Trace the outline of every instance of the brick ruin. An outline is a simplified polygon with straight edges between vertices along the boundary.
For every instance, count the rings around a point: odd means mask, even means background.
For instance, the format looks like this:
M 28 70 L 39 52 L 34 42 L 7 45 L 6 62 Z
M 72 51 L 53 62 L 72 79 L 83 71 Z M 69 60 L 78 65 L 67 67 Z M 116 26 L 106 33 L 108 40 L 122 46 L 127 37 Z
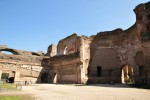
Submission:
M 10 48 L 9 48 L 6 46 L 0 46 L 0 75 L 1 79 L 5 79 L 9 80 L 10 83 L 19 83 L 23 84 L 22 82 L 26 81 L 30 82 L 35 83 L 39 81 L 40 83 L 40 80 L 37 80 L 37 79 L 43 68 L 41 65 L 41 61 L 42 61 L 44 55 L 41 53 L 31 52 L 19 50 L 14 49 Z M 13 53 L 11 54 L 6 54 L 2 52 L 5 51 Z
M 60 40 L 57 46 L 53 44 L 49 46 L 46 54 L 18 50 L 6 47 L 7 46 L 0 46 L 0 51 L 8 51 L 14 54 L 11 55 L 0 53 L 0 76 L 5 76 L 1 74 L 9 75 L 9 78 L 12 78 L 13 82 L 18 83 L 16 82 L 22 83 L 26 80 L 32 83 L 61 83 L 59 84 L 68 83 L 79 83 L 77 84 L 84 83 L 84 84 L 91 83 L 91 84 L 98 83 L 131 83 L 146 84 L 150 84 L 150 2 L 147 3 L 138 5 L 134 10 L 136 16 L 136 20 L 135 24 L 126 30 L 116 29 L 112 31 L 100 32 L 90 37 L 84 36 L 78 36 L 77 34 L 73 34 L 69 36 L 64 39 Z

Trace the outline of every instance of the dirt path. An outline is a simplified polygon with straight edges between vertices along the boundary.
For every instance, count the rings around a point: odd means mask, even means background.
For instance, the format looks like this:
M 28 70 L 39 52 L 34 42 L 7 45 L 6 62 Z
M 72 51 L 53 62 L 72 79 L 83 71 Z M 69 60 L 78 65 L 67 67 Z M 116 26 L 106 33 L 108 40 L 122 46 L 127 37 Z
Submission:
M 100 84 L 102 85 L 84 86 L 80 86 L 82 85 L 77 86 L 71 85 L 64 85 L 46 84 L 34 84 L 36 85 L 28 86 L 23 86 L 22 91 L 14 92 L 1 92 L 0 95 L 4 95 L 9 94 L 19 95 L 26 94 L 34 96 L 36 100 L 150 100 L 150 90 L 143 89 L 131 88 L 127 86 L 123 85 L 106 85 Z

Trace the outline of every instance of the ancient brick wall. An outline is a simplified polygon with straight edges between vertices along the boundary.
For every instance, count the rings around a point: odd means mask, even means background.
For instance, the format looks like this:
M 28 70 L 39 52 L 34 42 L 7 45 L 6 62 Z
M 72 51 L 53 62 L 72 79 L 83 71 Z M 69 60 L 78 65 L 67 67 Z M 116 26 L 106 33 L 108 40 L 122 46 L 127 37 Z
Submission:
M 13 49 L 8 47 L 4 45 L 0 47 L 0 78 L 2 75 L 2 73 L 9 73 L 10 77 L 14 77 L 15 82 L 20 81 L 24 82 L 25 80 L 29 80 L 33 82 L 62 83 L 107 83 L 114 82 L 121 83 L 119 82 L 126 83 L 139 83 L 141 84 L 146 83 L 150 84 L 150 2 L 138 5 L 134 10 L 136 16 L 136 20 L 135 24 L 128 29 L 127 30 L 117 29 L 110 31 L 101 32 L 97 33 L 97 35 L 89 37 L 83 36 L 77 36 L 77 34 L 73 34 L 59 41 L 57 47 L 53 44 L 49 46 L 46 55 L 42 53 L 31 52 Z M 4 51 L 8 51 L 12 53 L 12 55 L 5 54 L 1 53 Z
M 81 83 L 81 66 L 80 68 L 81 63 L 80 59 L 79 52 L 77 52 L 72 54 L 66 55 L 61 55 L 52 57 L 49 59 L 47 59 L 49 63 L 49 65 L 47 65 L 51 68 L 50 71 L 50 78 L 51 76 L 50 81 L 52 83 Z
M 31 83 L 36 83 L 38 80 L 39 82 L 38 78 L 40 74 L 40 73 L 43 68 L 41 65 L 41 62 L 43 58 L 43 57 L 39 55 L 41 54 L 31 52 L 18 50 L 10 48 L 6 48 L 2 47 L 1 49 L 0 47 L 0 51 L 6 51 L 14 53 L 12 54 L 8 54 L 0 53 L 0 76 L 4 75 L 3 74 L 3 73 L 7 73 L 9 74 L 8 78 L 10 79 L 10 78 L 12 79 L 13 77 L 13 82 L 20 84 L 24 84 L 25 80 L 30 82 Z
M 72 35 L 67 37 L 67 38 L 60 40 L 57 47 L 57 55 L 60 55 L 67 54 L 65 55 L 77 52 L 79 48 L 79 42 L 78 44 L 79 38 L 77 35 L 78 34 L 72 34 Z
M 136 22 L 133 26 L 126 30 L 117 29 L 112 31 L 101 32 L 97 34 L 92 42 L 91 47 L 91 58 L 89 68 L 89 82 L 98 83 L 107 83 L 111 81 L 114 81 L 119 82 L 119 81 L 122 77 L 122 69 L 124 65 L 128 65 L 133 68 L 133 72 L 131 76 L 132 80 L 134 76 L 134 82 L 139 83 L 137 82 L 144 81 L 149 81 L 149 70 L 150 66 L 148 65 L 149 59 L 149 42 L 150 38 L 148 17 L 150 13 L 150 11 L 146 4 L 140 4 L 135 8 L 136 18 Z M 97 67 L 101 67 L 101 73 L 100 71 L 101 77 L 97 76 Z M 139 74 L 143 73 L 143 75 Z M 149 4 L 148 2 L 147 5 Z
M 53 56 L 54 57 L 49 58 L 49 65 L 47 65 L 51 67 L 51 75 L 50 73 L 51 78 L 51 82 L 54 83 L 85 83 L 87 80 L 88 67 L 90 56 L 90 44 L 92 39 L 84 36 L 78 36 L 75 34 L 72 35 L 67 37 L 67 38 L 60 40 L 60 41 L 57 47 L 57 55 Z M 66 50 L 64 54 L 64 49 Z
M 90 49 L 91 43 L 93 39 L 92 37 L 81 36 L 80 39 L 80 50 L 79 48 L 80 52 L 80 58 L 82 63 L 81 72 L 81 83 L 85 83 L 83 84 L 87 83 L 88 77 L 88 69 L 89 63 L 91 56 L 90 54 L 91 50 Z

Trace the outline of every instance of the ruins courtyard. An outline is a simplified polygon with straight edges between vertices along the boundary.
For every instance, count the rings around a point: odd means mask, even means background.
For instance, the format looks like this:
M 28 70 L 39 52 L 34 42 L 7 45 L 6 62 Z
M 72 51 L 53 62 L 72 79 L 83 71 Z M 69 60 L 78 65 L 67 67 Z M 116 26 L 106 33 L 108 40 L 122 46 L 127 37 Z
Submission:
M 3 45 L 0 44 L 0 84 L 1 86 L 6 84 L 11 85 L 13 84 L 16 90 L 13 91 L 8 89 L 8 91 L 0 87 L 0 97 L 5 96 L 23 96 L 25 97 L 30 96 L 34 98 L 34 100 L 150 100 L 150 90 L 130 86 L 146 86 L 150 87 L 150 0 L 149 2 L 140 4 L 135 7 L 134 11 L 136 19 L 132 26 L 125 30 L 120 28 L 115 29 L 111 31 L 104 31 L 98 32 L 90 36 L 82 35 L 81 36 L 76 33 L 74 33 L 58 41 L 58 44 L 50 44 L 47 49 L 47 52 L 39 52 L 20 50 Z M 45 41 L 45 39 L 40 38 L 39 42 L 40 41 Z M 55 37 L 51 37 L 48 39 L 55 39 Z
M 37 52 L 20 50 L 13 48 L 11 48 L 6 45 L 0 45 L 0 80 L 12 83 L 25 85 L 23 84 L 27 81 L 32 83 L 69 84 L 105 84 L 114 83 L 121 84 L 119 83 L 128 84 L 150 85 L 150 2 L 146 2 L 148 3 L 143 3 L 136 6 L 134 10 L 133 10 L 136 16 L 136 22 L 132 26 L 125 30 L 118 28 L 111 31 L 105 31 L 99 32 L 90 36 L 86 36 L 84 35 L 80 36 L 76 33 L 73 34 L 63 39 L 59 40 L 57 45 L 53 44 L 49 45 L 46 53 L 42 52 Z M 10 54 L 5 53 L 9 52 Z
M 150 91 L 146 89 L 142 89 L 130 87 L 126 85 L 120 84 L 111 85 L 107 84 L 88 85 L 72 85 L 68 84 L 63 85 L 57 84 L 33 84 L 35 85 L 24 86 L 22 87 L 22 91 L 10 92 L 0 92 L 0 96 L 5 95 L 30 95 L 34 97 L 35 99 L 36 100 L 149 100 L 150 96 Z

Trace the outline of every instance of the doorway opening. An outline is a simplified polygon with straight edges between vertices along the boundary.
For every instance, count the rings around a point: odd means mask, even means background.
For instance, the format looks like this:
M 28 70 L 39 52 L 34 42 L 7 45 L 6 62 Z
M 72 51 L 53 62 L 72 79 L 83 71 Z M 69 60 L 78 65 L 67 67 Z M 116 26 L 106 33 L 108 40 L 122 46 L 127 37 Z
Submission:
M 53 83 L 57 83 L 57 74 L 55 73 L 53 73 Z
M 127 64 L 128 65 L 124 65 L 121 70 L 122 71 L 121 78 L 121 82 L 125 84 L 134 84 L 134 79 L 133 75 L 134 75 L 133 71 L 133 67 Z
M 41 82 L 44 83 L 48 83 L 48 73 L 42 73 L 41 78 Z
M 15 78 L 15 72 L 13 71 L 6 71 L 2 73 L 1 80 L 6 83 L 14 83 L 14 78 L 15 80 L 14 76 Z
M 148 18 L 148 22 L 147 27 L 148 31 L 150 31 L 150 15 L 148 15 L 147 18 Z
M 101 77 L 101 74 L 102 68 L 103 67 L 99 66 L 97 68 L 97 76 L 100 77 Z

